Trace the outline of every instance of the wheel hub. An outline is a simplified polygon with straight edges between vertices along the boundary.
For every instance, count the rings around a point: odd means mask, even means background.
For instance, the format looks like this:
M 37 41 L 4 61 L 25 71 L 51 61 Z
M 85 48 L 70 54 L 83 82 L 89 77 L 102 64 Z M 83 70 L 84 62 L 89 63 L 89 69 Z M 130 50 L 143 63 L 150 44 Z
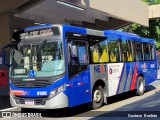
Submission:
M 100 102 L 102 96 L 100 90 L 96 90 L 94 93 L 94 98 L 92 99 L 96 102 Z
M 145 89 L 144 88 L 143 82 L 140 82 L 139 85 L 139 89 L 141 92 Z

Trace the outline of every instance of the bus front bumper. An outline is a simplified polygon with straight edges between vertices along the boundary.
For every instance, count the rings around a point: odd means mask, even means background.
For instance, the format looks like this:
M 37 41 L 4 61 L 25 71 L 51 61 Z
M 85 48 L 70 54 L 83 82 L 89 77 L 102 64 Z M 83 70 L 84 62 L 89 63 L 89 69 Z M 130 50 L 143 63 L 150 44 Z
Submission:
M 55 109 L 68 107 L 68 98 L 62 91 L 61 93 L 50 99 L 42 98 L 26 98 L 16 97 L 14 98 L 11 94 L 10 97 L 10 102 L 12 106 L 16 107 L 27 108 L 42 109 Z M 34 101 L 34 104 L 30 105 L 26 104 L 26 101 Z

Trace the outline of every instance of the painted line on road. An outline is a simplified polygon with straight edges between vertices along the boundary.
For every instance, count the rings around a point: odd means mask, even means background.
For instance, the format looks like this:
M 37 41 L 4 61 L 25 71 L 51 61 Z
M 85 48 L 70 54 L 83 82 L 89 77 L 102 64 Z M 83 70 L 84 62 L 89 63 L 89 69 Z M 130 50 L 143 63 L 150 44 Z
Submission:
M 9 108 L 0 110 L 0 112 L 5 111 L 11 111 L 19 108 L 17 107 L 13 107 Z
M 116 109 L 132 103 L 143 99 L 150 96 L 151 95 L 153 95 L 157 93 L 158 92 L 160 92 L 160 88 L 157 88 L 157 89 L 144 93 L 145 94 L 141 96 L 137 96 L 129 98 L 125 100 L 124 100 L 114 103 L 104 106 L 101 108 L 94 110 L 89 111 L 85 113 L 80 114 L 75 116 L 74 119 L 77 119 L 82 117 L 80 116 L 88 117 L 92 118 L 103 114 L 107 112 L 112 111 Z M 93 111 L 99 111 L 97 112 L 91 112 Z

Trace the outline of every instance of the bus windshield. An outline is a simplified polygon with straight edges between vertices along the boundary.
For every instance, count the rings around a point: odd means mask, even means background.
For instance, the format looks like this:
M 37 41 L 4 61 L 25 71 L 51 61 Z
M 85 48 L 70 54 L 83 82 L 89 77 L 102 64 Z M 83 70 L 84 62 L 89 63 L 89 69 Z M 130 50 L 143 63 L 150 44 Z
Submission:
M 64 73 L 65 69 L 64 65 L 64 61 L 62 45 L 62 41 L 56 40 L 54 42 L 52 37 L 52 41 L 50 37 L 43 37 L 39 38 L 32 38 L 29 40 L 24 40 L 20 42 L 18 50 L 22 55 L 22 58 L 19 65 L 16 61 L 17 57 L 16 59 L 12 54 L 12 58 L 14 57 L 13 62 L 14 63 L 11 69 L 11 76 L 14 77 L 45 77 L 56 76 Z M 32 76 L 29 75 L 30 72 L 28 71 L 34 71 L 34 75 Z M 30 42 L 31 41 L 33 42 Z

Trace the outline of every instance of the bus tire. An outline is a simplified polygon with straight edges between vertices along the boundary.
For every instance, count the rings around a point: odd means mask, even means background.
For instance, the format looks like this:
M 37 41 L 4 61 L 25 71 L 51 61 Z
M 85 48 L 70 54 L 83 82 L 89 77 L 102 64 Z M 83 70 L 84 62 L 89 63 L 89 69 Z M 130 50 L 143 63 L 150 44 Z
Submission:
M 95 86 L 93 89 L 92 95 L 92 99 L 91 108 L 93 109 L 97 109 L 101 107 L 103 105 L 104 101 L 104 95 L 102 86 Z
M 141 75 L 140 77 L 139 75 L 137 83 L 137 87 L 136 94 L 139 96 L 143 95 L 145 90 L 145 84 L 144 79 Z

